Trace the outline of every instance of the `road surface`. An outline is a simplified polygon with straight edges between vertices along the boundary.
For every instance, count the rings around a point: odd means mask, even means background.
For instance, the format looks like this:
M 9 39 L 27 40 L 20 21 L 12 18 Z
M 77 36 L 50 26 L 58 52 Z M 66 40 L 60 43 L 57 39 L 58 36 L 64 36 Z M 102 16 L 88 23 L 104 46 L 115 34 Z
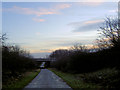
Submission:
M 62 79 L 52 72 L 50 70 L 46 69 L 41 69 L 41 72 L 32 80 L 33 81 L 29 83 L 25 88 L 70 88 L 68 89 L 72 90 L 71 87 L 68 86 Z
M 45 67 L 45 62 L 42 62 L 41 66 L 40 64 L 40 69 Z

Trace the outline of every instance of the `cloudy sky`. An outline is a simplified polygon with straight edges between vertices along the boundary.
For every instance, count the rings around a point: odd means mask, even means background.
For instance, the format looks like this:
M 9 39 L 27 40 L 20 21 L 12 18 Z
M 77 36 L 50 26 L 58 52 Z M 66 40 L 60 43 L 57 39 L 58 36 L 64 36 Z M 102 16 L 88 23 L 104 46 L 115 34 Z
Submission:
M 43 57 L 49 53 L 57 49 L 66 49 L 72 46 L 76 43 L 79 43 L 84 44 L 89 46 L 89 45 L 93 44 L 97 37 L 98 36 L 97 31 L 102 24 L 103 24 L 105 17 L 110 16 L 115 16 L 117 15 L 118 3 L 116 2 L 65 2 L 3 2 L 2 5 L 2 27 L 3 33 L 7 33 L 7 37 L 9 38 L 7 42 L 11 44 L 15 44 L 18 45 L 27 50 L 31 52 L 30 53 L 36 57 Z

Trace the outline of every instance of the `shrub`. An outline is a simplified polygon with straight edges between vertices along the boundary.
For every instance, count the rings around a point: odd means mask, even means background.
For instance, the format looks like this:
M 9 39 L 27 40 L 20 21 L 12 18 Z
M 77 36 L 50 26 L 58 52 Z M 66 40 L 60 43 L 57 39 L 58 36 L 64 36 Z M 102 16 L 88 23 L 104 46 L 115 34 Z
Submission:
M 7 80 L 13 77 L 15 77 L 20 76 L 18 75 L 26 71 L 33 69 L 37 67 L 35 61 L 33 61 L 32 57 L 28 54 L 30 53 L 28 53 L 17 46 L 12 46 L 6 45 L 8 46 L 2 46 L 2 73 L 3 83 L 7 82 Z

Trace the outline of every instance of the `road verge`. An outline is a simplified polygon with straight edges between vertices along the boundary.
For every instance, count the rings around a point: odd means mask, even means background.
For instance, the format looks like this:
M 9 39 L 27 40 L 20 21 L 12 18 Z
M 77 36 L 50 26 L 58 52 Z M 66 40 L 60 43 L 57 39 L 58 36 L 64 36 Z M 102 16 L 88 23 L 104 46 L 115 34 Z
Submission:
M 50 70 L 63 79 L 70 87 L 74 89 L 83 88 L 97 88 L 97 90 L 102 87 L 98 86 L 100 85 L 96 85 L 91 83 L 87 83 L 82 80 L 83 78 L 80 77 L 80 74 L 73 74 L 62 72 L 52 68 L 49 68 L 49 70 Z
M 3 89 L 20 89 L 21 88 L 22 89 L 23 88 L 28 84 L 39 74 L 40 70 L 41 69 L 36 69 L 38 70 L 34 70 L 26 72 L 23 74 L 22 74 L 21 78 L 13 78 L 15 79 L 11 81 L 10 79 L 9 82 L 5 85 L 2 86 Z

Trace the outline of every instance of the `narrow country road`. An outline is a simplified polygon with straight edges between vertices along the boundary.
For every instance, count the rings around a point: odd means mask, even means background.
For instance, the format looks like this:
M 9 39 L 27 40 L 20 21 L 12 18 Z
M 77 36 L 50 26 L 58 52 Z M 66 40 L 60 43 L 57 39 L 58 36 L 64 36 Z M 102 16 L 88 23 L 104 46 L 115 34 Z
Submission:
M 25 88 L 68 88 L 72 90 L 71 87 L 68 86 L 62 79 L 52 72 L 50 70 L 46 69 L 41 69 L 41 72 L 32 80 L 33 81 L 29 83 Z

